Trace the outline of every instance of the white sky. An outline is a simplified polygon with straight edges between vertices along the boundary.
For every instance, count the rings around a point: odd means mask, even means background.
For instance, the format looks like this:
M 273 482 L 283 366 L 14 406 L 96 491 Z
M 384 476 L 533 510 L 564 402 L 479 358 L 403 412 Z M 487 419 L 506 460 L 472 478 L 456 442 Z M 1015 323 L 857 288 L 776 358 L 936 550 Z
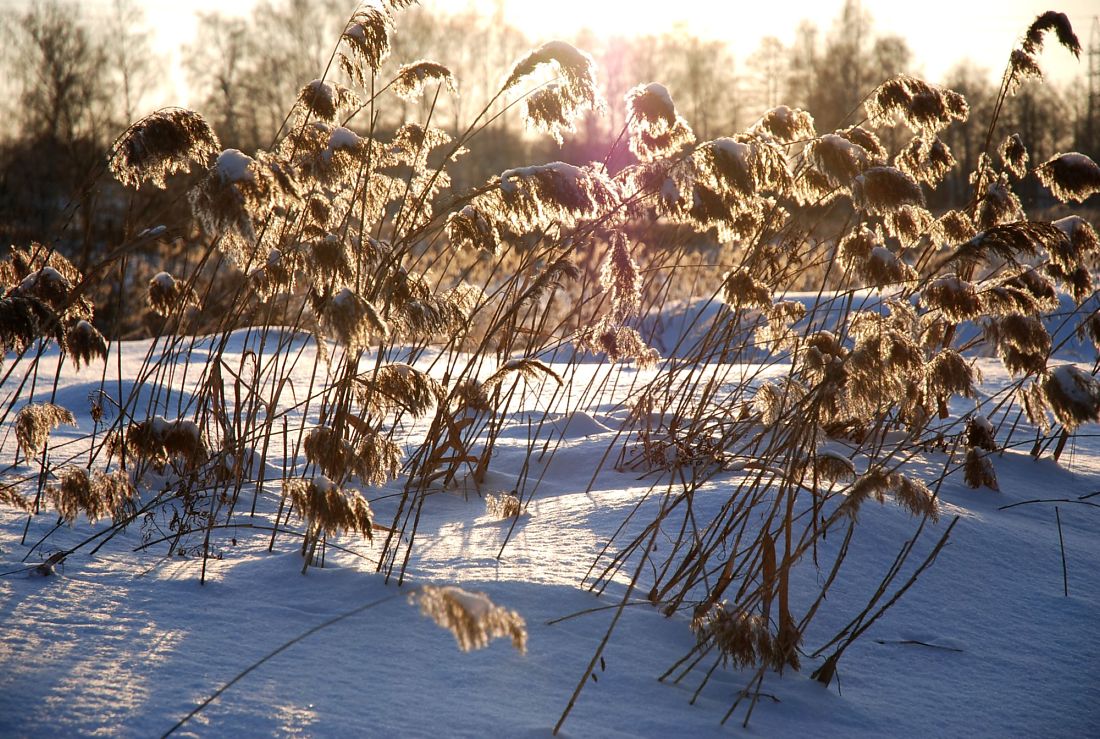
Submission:
M 585 26 L 602 36 L 662 33 L 681 23 L 692 33 L 729 42 L 739 63 L 753 52 L 763 37 L 773 35 L 790 44 L 799 21 L 806 18 L 826 32 L 843 5 L 843 0 L 783 0 L 779 2 L 729 0 L 504 0 L 505 17 L 537 42 L 570 35 Z M 1014 0 L 975 2 L 971 0 L 922 0 L 917 3 L 880 0 L 863 0 L 878 34 L 892 33 L 904 36 L 914 54 L 915 71 L 936 82 L 957 60 L 968 59 L 997 79 L 1015 42 L 1035 17 L 1048 9 L 1065 11 L 1087 51 L 1095 16 L 1100 14 L 1100 0 Z M 193 34 L 195 11 L 208 10 L 245 14 L 253 0 L 137 0 L 162 39 L 187 37 Z M 1066 51 L 1049 42 L 1040 64 L 1049 79 L 1065 83 L 1087 72 L 1085 53 L 1079 63 Z M 496 0 L 423 0 L 422 4 L 460 11 L 472 4 L 491 9 Z M 94 0 L 104 6 L 110 0 Z

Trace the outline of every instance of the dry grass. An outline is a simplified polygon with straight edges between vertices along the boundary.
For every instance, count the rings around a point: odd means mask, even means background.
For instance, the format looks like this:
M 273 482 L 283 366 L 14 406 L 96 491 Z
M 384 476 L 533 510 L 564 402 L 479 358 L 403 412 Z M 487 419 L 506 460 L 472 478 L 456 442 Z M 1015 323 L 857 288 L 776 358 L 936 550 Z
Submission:
M 97 403 L 79 466 L 47 449 L 48 434 L 74 414 L 54 404 L 18 405 L 51 382 L 34 348 L 57 342 L 76 366 L 112 359 L 86 288 L 100 274 L 134 275 L 126 246 L 85 277 L 60 255 L 38 244 L 15 250 L 1 268 L 0 340 L 27 381 L 8 399 L 6 415 L 24 452 L 41 454 L 37 496 L 3 487 L 2 503 L 33 511 L 45 492 L 65 521 L 111 517 L 120 527 L 152 484 L 159 486 L 141 525 L 167 528 L 172 548 L 201 535 L 204 566 L 218 526 L 231 526 L 249 496 L 277 504 L 270 546 L 293 530 L 307 565 L 323 563 L 327 538 L 350 534 L 366 538 L 381 575 L 402 582 L 428 495 L 486 482 L 498 439 L 524 398 L 578 412 L 611 401 L 610 377 L 630 377 L 629 414 L 604 463 L 648 475 L 666 503 L 651 521 L 627 520 L 595 560 L 585 585 L 598 593 L 615 580 L 646 581 L 649 598 L 665 612 L 690 614 L 698 641 L 675 680 L 700 673 L 699 691 L 720 664 L 759 671 L 742 697 L 756 701 L 765 670 L 792 668 L 834 649 L 814 676 L 828 683 L 845 648 L 886 609 L 872 610 L 897 579 L 940 514 L 939 490 L 949 475 L 996 490 L 993 450 L 1011 445 L 1011 432 L 994 431 L 982 413 L 1026 415 L 1043 445 L 1100 418 L 1100 382 L 1078 367 L 1048 365 L 1056 348 L 1048 327 L 1062 291 L 1085 303 L 1100 242 L 1092 225 L 1074 214 L 1053 223 L 1026 210 L 1016 190 L 1029 162 L 1020 139 L 1010 135 L 992 156 L 997 105 L 966 207 L 933 213 L 955 159 L 940 135 L 971 114 L 963 95 L 902 74 L 881 84 L 867 101 L 868 121 L 821 133 L 805 110 L 776 106 L 748 130 L 700 141 L 661 83 L 640 84 L 626 93 L 622 136 L 636 160 L 616 173 L 598 159 L 581 165 L 553 162 L 509 169 L 468 191 L 454 192 L 449 173 L 504 101 L 520 102 L 526 121 L 560 141 L 582 115 L 603 105 L 591 56 L 555 41 L 524 54 L 466 129 L 439 129 L 432 95 L 459 87 L 448 68 L 422 59 L 383 73 L 402 1 L 358 8 L 339 39 L 332 75 L 304 83 L 281 138 L 251 155 L 221 148 L 200 114 L 169 108 L 135 123 L 116 142 L 111 165 L 115 178 L 134 189 L 194 167 L 195 256 L 146 283 L 158 332 L 133 392 L 112 409 Z M 799 648 L 836 573 L 866 501 L 893 502 L 919 521 L 854 630 L 843 631 L 815 652 Z M 419 586 L 414 595 L 423 612 L 452 633 L 465 651 L 505 636 L 522 652 L 527 634 L 522 616 L 455 587 Z M 1080 50 L 1064 16 L 1046 13 L 1029 30 L 1006 68 L 999 99 L 1039 72 L 1035 59 L 1048 30 L 1070 51 Z M 1100 168 L 1080 154 L 1062 154 L 1032 170 L 1061 200 L 1081 200 L 1100 189 Z M 992 401 L 978 396 L 979 378 L 956 328 L 973 321 L 1017 380 Z M 686 291 L 724 303 L 686 328 L 682 344 L 659 353 L 652 325 Z M 539 487 L 524 474 L 511 494 L 484 495 L 489 515 L 515 519 Z M 923 480 L 908 463 L 951 440 L 960 446 L 943 473 Z M 528 456 L 552 455 L 564 441 L 540 421 L 529 430 Z M 607 363 L 631 363 L 579 387 L 576 369 L 590 354 Z M 825 573 L 818 592 L 792 594 L 792 571 L 813 565 Z M 197 342 L 181 328 L 193 313 L 206 314 L 210 349 L 190 354 Z M 231 332 L 242 327 L 265 348 L 230 361 Z M 704 513 L 693 501 L 720 476 L 725 503 Z M 426 114 L 385 130 L 375 124 L 383 107 Z M 141 389 L 176 398 L 179 418 L 168 420 Z M 1083 313 L 1063 318 L 1100 337 L 1100 321 Z M 809 286 L 821 292 L 812 302 L 788 294 Z M 309 335 L 308 352 L 287 337 Z M 133 476 L 107 471 L 118 459 Z

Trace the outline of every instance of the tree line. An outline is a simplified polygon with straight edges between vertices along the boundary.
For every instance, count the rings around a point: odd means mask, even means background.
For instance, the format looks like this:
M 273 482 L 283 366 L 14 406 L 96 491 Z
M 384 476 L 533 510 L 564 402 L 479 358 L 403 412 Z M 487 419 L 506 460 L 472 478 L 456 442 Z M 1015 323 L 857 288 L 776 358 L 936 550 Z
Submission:
M 93 19 L 84 6 L 71 0 L 36 0 L 21 7 L 7 9 L 0 20 L 11 42 L 0 55 L 8 90 L 2 102 L 8 126 L 0 135 L 0 237 L 12 243 L 62 231 L 87 254 L 110 243 L 122 218 L 108 201 L 95 202 L 86 182 L 99 171 L 114 138 L 164 94 L 164 56 L 151 46 L 152 30 L 135 0 L 114 0 Z M 455 173 L 456 187 L 472 186 L 513 165 L 540 159 L 583 162 L 608 149 L 625 124 L 622 98 L 635 84 L 656 81 L 667 86 L 687 121 L 702 139 L 733 133 L 754 123 L 767 110 L 781 103 L 810 111 L 820 133 L 863 120 L 862 99 L 889 76 L 912 70 L 913 56 L 904 38 L 876 31 L 872 16 L 855 0 L 847 0 L 829 28 L 801 22 L 790 45 L 770 36 L 746 54 L 737 53 L 723 42 L 696 38 L 678 26 L 656 36 L 603 38 L 587 31 L 570 40 L 596 57 L 607 106 L 603 115 L 592 116 L 561 146 L 526 131 L 510 100 L 499 100 L 482 139 L 484 147 Z M 331 40 L 338 37 L 349 10 L 347 0 L 259 0 L 245 17 L 216 12 L 200 14 L 195 38 L 180 41 L 191 106 L 210 120 L 224 146 L 250 152 L 273 143 L 301 86 L 330 69 Z M 393 59 L 431 58 L 449 67 L 459 82 L 459 93 L 416 104 L 389 97 L 378 107 L 375 125 L 383 129 L 405 119 L 412 104 L 435 125 L 457 132 L 500 87 L 500 73 L 536 42 L 503 21 L 503 1 L 487 16 L 470 11 L 446 14 L 420 7 L 409 8 L 394 39 Z M 1018 132 L 1035 161 L 1069 149 L 1097 156 L 1097 143 L 1086 139 L 1087 95 L 1083 85 L 1063 89 L 1032 83 L 1008 100 L 1000 118 L 1004 130 Z M 997 88 L 989 73 L 961 60 L 939 83 L 963 93 L 978 120 L 988 120 Z M 973 170 L 982 147 L 980 126 L 954 126 L 942 134 L 958 161 L 955 180 L 942 190 L 960 199 L 968 195 L 965 173 Z M 620 146 L 608 166 L 624 166 L 631 155 Z M 891 144 L 891 131 L 881 132 Z

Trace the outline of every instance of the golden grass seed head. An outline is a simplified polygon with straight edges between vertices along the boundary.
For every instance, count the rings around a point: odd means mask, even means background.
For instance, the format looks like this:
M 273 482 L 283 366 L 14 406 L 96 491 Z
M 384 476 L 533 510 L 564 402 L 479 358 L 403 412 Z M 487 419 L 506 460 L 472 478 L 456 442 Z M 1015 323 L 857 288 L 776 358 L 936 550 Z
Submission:
M 367 347 L 375 340 L 384 338 L 390 334 L 389 326 L 373 303 L 365 299 L 349 288 L 345 287 L 326 300 L 323 305 L 322 314 L 324 320 L 338 340 L 354 352 Z
M 92 524 L 103 518 L 110 517 L 116 521 L 134 514 L 139 494 L 125 471 L 118 470 L 108 473 L 100 471 L 90 472 L 86 469 L 74 466 L 66 466 L 58 472 L 59 483 L 48 487 L 46 493 L 62 521 L 72 525 L 79 515 L 85 515 Z
M 313 535 L 323 534 L 330 535 L 352 532 L 360 534 L 369 539 L 373 539 L 373 515 L 368 502 L 356 491 L 342 489 L 324 475 L 318 475 L 309 480 L 299 479 L 284 480 L 283 489 L 290 501 L 292 510 L 306 520 Z
M 1049 406 L 1058 422 L 1071 432 L 1084 423 L 1100 421 L 1100 382 L 1092 375 L 1071 364 L 1063 364 L 1049 370 L 1042 382 L 1041 386 Z
M 611 234 L 609 241 L 609 248 L 600 269 L 600 286 L 609 293 L 611 306 L 610 311 L 614 320 L 620 323 L 638 314 L 641 302 L 641 277 L 637 263 L 631 253 L 626 235 L 621 232 L 616 231 Z
M 551 41 L 532 51 L 514 65 L 502 88 L 504 92 L 514 87 L 541 67 L 549 67 L 555 74 L 556 81 L 542 87 L 529 97 L 525 105 L 525 111 L 528 121 L 549 131 L 560 144 L 562 130 L 572 130 L 574 120 L 587 110 L 599 111 L 604 107 L 595 78 L 595 63 L 589 55 L 564 42 Z
M 940 139 L 934 136 L 929 137 L 917 136 L 912 139 L 895 158 L 895 166 L 918 181 L 935 188 L 957 164 L 948 146 Z
M 785 105 L 781 105 L 766 112 L 759 122 L 754 126 L 754 130 L 762 131 L 783 143 L 789 143 L 802 140 L 808 140 L 816 137 L 816 131 L 814 127 L 814 119 L 810 113 L 801 109 L 793 109 Z
M 855 178 L 852 185 L 853 200 L 859 208 L 870 214 L 885 214 L 897 211 L 906 205 L 925 207 L 925 199 L 919 184 L 913 177 L 893 167 L 882 166 L 868 168 Z
M 140 422 L 133 422 L 127 427 L 125 436 L 127 451 L 134 456 L 151 462 L 159 468 L 171 460 L 178 459 L 188 467 L 195 468 L 208 460 L 209 454 L 201 430 L 195 422 L 187 419 L 167 419 L 161 416 L 154 416 Z
M 954 395 L 971 398 L 976 397 L 976 382 L 981 378 L 977 369 L 969 363 L 955 350 L 947 348 L 938 352 L 928 363 L 924 372 L 924 392 L 928 397 L 946 400 Z
M 999 150 L 1000 157 L 1006 169 L 1018 178 L 1023 178 L 1026 174 L 1029 155 L 1019 134 L 1015 133 L 1006 138 Z
M 936 497 L 922 481 L 912 479 L 898 472 L 888 472 L 880 468 L 874 468 L 861 475 L 849 488 L 845 499 L 840 506 L 851 518 L 855 519 L 864 501 L 870 498 L 877 500 L 880 504 L 884 503 L 887 494 L 892 495 L 898 504 L 915 516 L 927 516 L 934 521 L 938 519 L 938 503 Z
M 1068 238 L 1063 231 L 1050 223 L 1031 221 L 1020 221 L 997 225 L 981 231 L 968 241 L 957 248 L 951 260 L 967 264 L 975 264 L 983 261 L 988 262 L 995 258 L 1012 263 L 1020 263 L 1022 257 L 1032 258 L 1038 255 L 1041 250 L 1051 251 L 1061 248 L 1060 244 Z
M 1022 49 L 1015 49 L 1010 53 L 1009 68 L 1009 91 L 1014 94 L 1026 80 L 1039 80 L 1043 78 L 1042 72 L 1033 54 L 1028 53 Z
M 989 331 L 997 346 L 999 354 L 1007 369 L 1014 375 L 1041 374 L 1046 370 L 1046 362 L 1051 350 L 1052 340 L 1041 320 L 1036 316 L 1013 313 L 991 321 Z
M 985 416 L 972 416 L 967 419 L 964 435 L 966 446 L 971 449 L 980 449 L 988 451 L 996 451 L 997 447 L 993 425 Z
M 769 309 L 772 304 L 772 297 L 771 290 L 762 282 L 752 275 L 750 271 L 744 268 L 737 268 L 724 275 L 722 297 L 724 302 L 733 309 L 756 308 L 763 310 Z
M 204 118 L 194 111 L 178 108 L 167 108 L 151 114 L 134 123 L 116 140 L 110 155 L 110 168 L 115 177 L 124 185 L 137 188 L 146 181 L 164 189 L 168 175 L 190 170 L 194 162 L 205 168 L 221 148 L 217 137 Z
M 1100 192 L 1100 166 L 1088 156 L 1075 152 L 1056 155 L 1036 168 L 1036 174 L 1042 183 L 1049 188 L 1054 196 L 1064 202 L 1074 201 L 1083 202 L 1094 194 Z
M 431 376 L 407 364 L 401 363 L 391 363 L 380 367 L 368 378 L 357 379 L 356 393 L 360 401 L 371 413 L 382 415 L 394 409 L 403 409 L 415 418 L 423 417 L 445 395 L 442 386 Z
M 967 453 L 964 465 L 964 480 L 969 487 L 976 489 L 985 487 L 995 491 L 999 491 L 999 486 L 989 453 L 976 448 L 970 448 Z
M 834 449 L 825 449 L 819 448 L 813 457 L 813 470 L 818 479 L 830 482 L 851 482 L 855 480 L 856 474 L 855 466 L 851 460 L 839 451 Z
M 969 107 L 962 95 L 953 91 L 935 86 L 908 75 L 898 75 L 883 83 L 875 90 L 865 103 L 870 121 L 876 125 L 889 125 L 896 116 L 916 133 L 930 135 L 947 126 L 953 121 L 965 121 L 969 114 Z
M 434 82 L 440 84 L 453 94 L 457 94 L 457 83 L 450 69 L 443 65 L 433 61 L 425 60 L 419 60 L 401 66 L 393 82 L 392 89 L 396 95 L 409 102 L 414 102 L 421 93 L 426 85 Z
M 1042 51 L 1044 34 L 1048 31 L 1054 31 L 1060 44 L 1076 57 L 1080 57 L 1081 45 L 1066 14 L 1054 11 L 1047 11 L 1037 17 L 1029 27 L 1022 42 L 1021 47 L 1027 54 L 1034 54 Z
M 275 157 L 260 151 L 254 159 L 235 149 L 228 149 L 221 153 L 203 181 L 192 190 L 189 196 L 193 209 L 207 233 L 222 236 L 222 250 L 231 261 L 242 267 L 252 267 L 257 263 L 255 252 L 259 239 L 258 229 L 267 227 L 269 231 L 278 232 L 278 228 L 272 228 L 269 220 L 298 197 L 297 186 L 287 166 Z
M 933 279 L 921 293 L 922 302 L 925 306 L 940 311 L 952 324 L 975 319 L 982 314 L 983 306 L 976 286 L 971 282 L 964 280 L 953 274 L 947 274 Z
M 489 516 L 500 519 L 518 518 L 522 513 L 522 505 L 520 500 L 514 492 L 501 492 L 497 494 L 491 493 L 486 494 L 485 498 L 486 512 Z
M 501 246 L 501 235 L 495 223 L 484 212 L 472 205 L 465 205 L 460 210 L 452 211 L 448 216 L 446 223 L 446 234 L 453 248 L 459 249 L 466 248 L 477 250 L 495 256 L 499 254 Z
M 611 363 L 633 361 L 639 369 L 652 369 L 661 361 L 659 352 L 648 345 L 637 330 L 633 327 L 618 325 L 607 315 L 594 324 L 581 330 L 575 337 L 578 348 L 595 353 L 604 353 Z
M 0 345 L 6 351 L 22 351 L 44 335 L 51 325 L 56 325 L 56 316 L 49 306 L 36 298 L 16 295 L 10 295 L 0 299 Z
M 915 246 L 921 238 L 932 231 L 935 224 L 935 220 L 931 213 L 923 207 L 912 205 L 904 205 L 890 212 L 886 213 L 883 217 L 886 232 L 894 237 L 905 247 Z
M 777 650 L 769 630 L 767 621 L 762 615 L 731 608 L 724 602 L 712 606 L 704 613 L 696 614 L 691 627 L 700 643 L 713 644 L 719 651 L 723 664 L 731 664 L 738 668 L 755 667 L 764 664 L 771 665 L 775 663 Z
M 358 96 L 351 90 L 337 83 L 315 79 L 303 86 L 298 94 L 297 105 L 301 111 L 318 120 L 332 123 L 341 113 L 350 111 L 360 104 Z
M 527 636 L 526 622 L 519 613 L 496 604 L 484 593 L 470 592 L 455 586 L 422 585 L 410 594 L 410 599 L 416 602 L 422 614 L 433 620 L 436 624 L 452 633 L 460 649 L 465 652 L 484 648 L 495 638 L 509 638 L 514 648 L 522 654 L 526 652 Z
M 384 9 L 365 4 L 354 12 L 340 39 L 351 52 L 351 57 L 345 56 L 342 61 L 341 66 L 358 85 L 363 86 L 366 77 L 358 63 L 364 64 L 376 74 L 389 53 L 391 46 L 391 19 Z
M 21 449 L 28 454 L 38 453 L 44 447 L 51 431 L 62 425 L 76 426 L 76 420 L 72 412 L 62 406 L 48 403 L 28 403 L 16 415 L 14 427 L 17 440 Z
M 194 296 L 183 282 L 175 279 L 170 273 L 162 271 L 156 274 L 149 282 L 146 297 L 149 306 L 156 314 L 169 317 L 180 304 L 193 302 Z
M 1083 266 L 1100 252 L 1100 239 L 1093 225 L 1079 215 L 1072 215 L 1053 222 L 1067 237 L 1066 242 L 1048 242 L 1047 247 L 1051 262 L 1056 264 L 1066 271 Z
M 968 241 L 976 235 L 976 230 L 972 220 L 965 212 L 957 210 L 949 210 L 937 220 L 937 228 L 947 242 L 956 244 Z
M 687 122 L 678 114 L 668 89 L 656 82 L 634 87 L 625 96 L 631 152 L 642 162 L 650 162 L 673 155 L 685 147 L 695 143 L 695 136 Z
M 65 338 L 65 347 L 68 354 L 73 360 L 78 369 L 81 364 L 89 365 L 94 358 L 106 359 L 108 349 L 106 340 L 103 336 L 89 321 L 81 319 L 72 324 L 66 331 Z

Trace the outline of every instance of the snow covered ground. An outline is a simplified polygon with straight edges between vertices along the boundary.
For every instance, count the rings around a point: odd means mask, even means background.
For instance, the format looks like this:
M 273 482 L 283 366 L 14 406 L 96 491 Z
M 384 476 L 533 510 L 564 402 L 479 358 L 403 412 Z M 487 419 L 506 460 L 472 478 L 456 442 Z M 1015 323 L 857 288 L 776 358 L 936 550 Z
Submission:
M 277 488 L 269 485 L 252 517 L 246 509 L 233 518 L 242 528 L 216 530 L 205 586 L 199 583 L 201 559 L 192 551 L 166 560 L 164 543 L 142 549 L 142 527 L 135 524 L 90 556 L 86 546 L 48 578 L 22 569 L 105 528 L 84 523 L 55 532 L 30 556 L 27 549 L 55 528 L 52 512 L 34 517 L 21 546 L 26 516 L 4 507 L 0 517 L 0 736 L 161 735 L 229 680 L 277 647 L 335 616 L 372 603 L 359 613 L 312 634 L 250 672 L 180 729 L 180 736 L 549 736 L 606 631 L 627 588 L 621 577 L 600 596 L 578 587 L 602 548 L 634 507 L 655 507 L 654 478 L 599 465 L 626 412 L 609 396 L 578 415 L 550 406 L 548 420 L 563 442 L 524 471 L 529 419 L 538 424 L 550 401 L 548 384 L 542 397 L 531 391 L 512 409 L 494 457 L 486 490 L 510 490 L 525 471 L 531 502 L 516 526 L 489 516 L 476 489 L 441 492 L 427 499 L 403 589 L 375 573 L 380 545 L 345 537 L 326 553 L 326 566 L 303 574 L 297 543 L 283 534 L 269 553 L 270 532 L 245 525 L 267 526 L 278 503 Z M 929 551 L 955 516 L 959 518 L 945 549 L 916 585 L 841 658 L 838 680 L 828 690 L 808 677 L 822 659 L 804 658 L 802 672 L 769 676 L 746 731 L 743 709 L 719 723 L 750 674 L 719 669 L 692 705 L 701 672 L 675 683 L 656 680 L 695 644 L 685 617 L 665 618 L 639 596 L 648 591 L 645 572 L 563 729 L 562 736 L 1062 736 L 1096 736 L 1100 718 L 1100 495 L 1100 455 L 1097 427 L 1086 425 L 1057 463 L 1028 456 L 1029 442 L 993 457 L 1001 491 L 968 489 L 955 474 L 940 489 L 943 516 L 921 533 L 914 562 Z M 919 522 L 897 506 L 865 503 L 844 567 L 802 646 L 810 653 L 856 615 Z M 530 632 L 525 656 L 500 639 L 482 651 L 461 653 L 451 635 L 420 615 L 405 593 L 420 583 L 460 584 L 524 615 Z M 87 452 L 77 440 L 91 431 L 88 395 L 100 387 L 102 365 L 61 372 L 57 400 L 77 412 L 79 428 L 62 427 L 50 437 L 54 463 Z M 150 345 L 134 341 L 121 346 L 121 382 L 112 356 L 105 387 L 125 393 Z M 737 472 L 718 475 L 696 497 L 696 511 L 717 510 Z M 391 522 L 398 484 L 367 492 L 379 524 Z M 998 361 L 982 359 L 983 393 L 993 395 L 1009 381 Z M 805 563 L 796 572 L 809 593 L 827 574 Z M 931 450 L 913 463 L 932 472 L 946 464 L 946 454 Z M 1055 504 L 1060 517 L 1069 593 L 1065 595 Z M 606 367 L 594 362 L 580 366 L 577 385 Z M 1066 346 L 1062 359 L 1081 362 L 1081 346 Z M 625 388 L 637 374 L 631 369 L 615 375 Z M 231 367 L 246 347 L 239 341 L 226 361 Z M 39 372 L 53 376 L 49 354 Z M 1016 505 L 1038 498 L 1067 501 Z M 1 450 L 11 460 L 14 437 Z

